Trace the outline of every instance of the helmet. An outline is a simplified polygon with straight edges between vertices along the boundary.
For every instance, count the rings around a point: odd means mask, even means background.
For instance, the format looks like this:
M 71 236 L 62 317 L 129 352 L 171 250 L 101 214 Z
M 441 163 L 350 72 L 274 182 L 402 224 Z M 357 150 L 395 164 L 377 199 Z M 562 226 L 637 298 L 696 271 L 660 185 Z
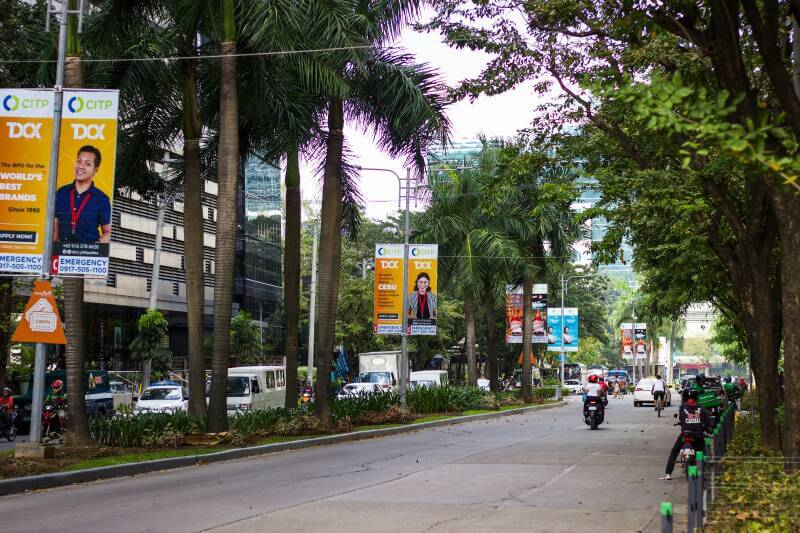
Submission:
M 727 383 L 731 383 L 731 381 L 732 381 L 730 376 L 728 376 L 724 378 L 724 382 Z
M 656 374 L 656 379 L 660 380 L 661 379 L 661 375 L 659 373 L 657 376 Z
M 689 388 L 687 388 L 682 391 L 682 400 L 685 402 L 690 399 L 695 400 L 695 402 L 698 398 L 698 393 L 695 389 Z
M 57 379 L 51 383 L 51 388 L 54 389 L 59 388 L 59 389 L 63 387 L 63 383 L 61 380 Z
M 12 392 L 11 388 L 7 387 L 4 387 L 3 390 L 4 394 L 6 392 L 10 393 Z
M 703 385 L 705 380 L 705 379 L 704 375 L 700 374 L 697 374 L 695 378 L 696 382 L 701 385 Z
M 592 374 L 588 376 L 588 381 L 591 383 L 597 383 L 598 379 L 598 377 L 596 374 Z

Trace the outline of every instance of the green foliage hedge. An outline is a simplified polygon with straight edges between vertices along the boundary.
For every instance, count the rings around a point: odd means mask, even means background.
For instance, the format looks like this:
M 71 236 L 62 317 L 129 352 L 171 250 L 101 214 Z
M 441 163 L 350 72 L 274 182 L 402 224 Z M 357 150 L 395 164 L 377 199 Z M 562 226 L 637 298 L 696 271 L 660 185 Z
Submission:
M 406 404 L 412 412 L 421 414 L 440 413 L 459 413 L 467 410 L 480 409 L 484 408 L 484 397 L 486 393 L 477 387 L 449 386 L 437 387 L 419 387 L 407 391 L 406 398 Z
M 158 413 L 147 413 L 125 417 L 92 417 L 89 421 L 90 432 L 95 441 L 104 445 L 120 447 L 174 447 L 181 444 L 185 433 L 204 431 L 204 418 L 190 415 L 182 410 L 174 414 Z

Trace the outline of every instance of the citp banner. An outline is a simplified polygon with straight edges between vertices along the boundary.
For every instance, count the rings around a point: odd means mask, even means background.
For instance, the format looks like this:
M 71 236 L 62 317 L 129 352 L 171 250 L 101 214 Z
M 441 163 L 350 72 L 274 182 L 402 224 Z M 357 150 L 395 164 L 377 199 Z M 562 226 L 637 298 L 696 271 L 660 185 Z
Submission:
M 438 296 L 437 289 L 438 245 L 434 244 L 409 245 L 409 271 L 408 278 L 410 286 L 407 303 L 408 323 L 408 334 L 413 335 L 436 335 L 437 331 Z
M 547 304 L 548 288 L 547 284 L 534 284 L 532 292 L 532 307 L 533 311 L 532 332 L 532 344 L 547 344 L 546 328 L 547 320 Z
M 373 317 L 373 330 L 375 334 L 402 334 L 403 290 L 403 269 L 404 249 L 403 245 L 391 244 L 376 244 L 375 255 Z
M 47 90 L 0 89 L 0 272 L 27 275 L 42 274 L 42 261 L 51 152 L 54 105 L 54 92 Z
M 620 323 L 621 341 L 621 356 L 626 360 L 633 360 L 633 355 L 634 343 L 633 339 L 634 333 L 633 323 Z
M 547 332 L 548 346 L 548 351 L 553 351 L 560 352 L 562 340 L 563 339 L 564 352 L 577 352 L 579 343 L 578 334 L 578 308 L 563 308 L 563 326 L 562 323 L 562 308 L 550 308 L 548 311 L 548 328 Z
M 634 331 L 635 353 L 636 359 L 646 359 L 648 355 L 646 328 L 646 323 L 636 323 L 635 326 Z
M 111 233 L 111 210 L 114 194 L 114 175 L 117 139 L 118 90 L 65 90 L 59 152 L 59 168 L 54 221 L 54 243 L 52 273 L 62 276 L 107 276 Z
M 513 344 L 521 344 L 523 333 L 523 290 L 521 285 L 506 285 L 506 343 Z M 532 322 L 532 343 L 547 344 L 546 326 L 547 322 L 547 294 L 548 288 L 547 284 L 534 284 L 532 288 L 532 301 L 531 308 L 533 313 Z

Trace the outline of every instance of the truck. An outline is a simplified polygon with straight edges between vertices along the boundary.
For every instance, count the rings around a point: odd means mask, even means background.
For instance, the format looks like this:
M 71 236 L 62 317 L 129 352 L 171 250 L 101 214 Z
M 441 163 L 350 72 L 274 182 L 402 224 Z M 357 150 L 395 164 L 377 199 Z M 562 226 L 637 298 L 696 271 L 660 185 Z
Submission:
M 400 377 L 399 373 L 400 365 L 401 351 L 392 351 L 370 352 L 359 354 L 359 382 L 378 384 L 383 391 L 397 391 Z

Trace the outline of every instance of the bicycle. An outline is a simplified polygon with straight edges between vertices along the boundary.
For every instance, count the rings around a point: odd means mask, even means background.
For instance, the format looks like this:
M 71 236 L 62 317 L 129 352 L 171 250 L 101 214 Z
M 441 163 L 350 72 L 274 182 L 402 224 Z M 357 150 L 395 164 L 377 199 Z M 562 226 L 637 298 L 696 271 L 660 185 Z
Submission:
M 663 409 L 663 400 L 661 396 L 657 396 L 654 401 L 655 405 L 655 409 L 657 412 L 658 417 L 661 417 L 661 413 Z

